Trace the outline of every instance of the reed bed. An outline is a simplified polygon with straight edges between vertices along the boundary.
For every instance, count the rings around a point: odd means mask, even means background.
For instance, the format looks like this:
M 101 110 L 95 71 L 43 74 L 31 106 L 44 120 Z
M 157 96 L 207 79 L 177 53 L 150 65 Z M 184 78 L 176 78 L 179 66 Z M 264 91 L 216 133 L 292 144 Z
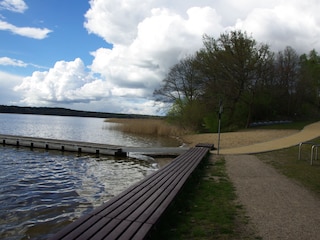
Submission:
M 168 123 L 163 119 L 125 119 L 115 118 L 111 119 L 106 119 L 105 121 L 119 124 L 112 126 L 112 129 L 120 131 L 127 133 L 138 134 L 150 135 L 159 136 L 168 136 L 173 137 L 171 136 L 177 137 L 185 134 L 185 130 L 176 126 L 172 125 Z

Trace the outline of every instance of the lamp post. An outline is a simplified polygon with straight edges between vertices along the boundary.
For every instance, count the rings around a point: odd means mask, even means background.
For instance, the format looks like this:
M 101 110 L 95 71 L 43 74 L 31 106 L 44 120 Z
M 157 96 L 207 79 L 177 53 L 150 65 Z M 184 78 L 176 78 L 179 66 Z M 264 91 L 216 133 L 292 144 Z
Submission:
M 220 145 L 220 141 L 221 125 L 221 117 L 223 110 L 222 100 L 220 98 L 219 103 L 219 107 L 218 122 L 218 144 L 217 153 L 219 156 Z

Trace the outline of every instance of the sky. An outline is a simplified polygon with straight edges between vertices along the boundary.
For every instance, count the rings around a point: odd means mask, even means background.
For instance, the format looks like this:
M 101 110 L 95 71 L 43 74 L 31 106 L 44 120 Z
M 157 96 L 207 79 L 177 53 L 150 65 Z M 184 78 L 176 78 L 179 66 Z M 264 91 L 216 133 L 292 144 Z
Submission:
M 171 67 L 185 57 L 194 53 L 202 47 L 202 38 L 204 34 L 217 38 L 226 31 L 237 30 L 245 31 L 260 43 L 268 43 L 273 51 L 278 52 L 289 46 L 293 47 L 299 54 L 306 53 L 313 49 L 320 51 L 320 0 L 174 0 L 80 0 L 0 0 L 0 105 L 61 107 L 78 110 L 123 113 L 159 115 L 165 114 L 164 105 L 154 103 L 153 91 L 158 88 Z

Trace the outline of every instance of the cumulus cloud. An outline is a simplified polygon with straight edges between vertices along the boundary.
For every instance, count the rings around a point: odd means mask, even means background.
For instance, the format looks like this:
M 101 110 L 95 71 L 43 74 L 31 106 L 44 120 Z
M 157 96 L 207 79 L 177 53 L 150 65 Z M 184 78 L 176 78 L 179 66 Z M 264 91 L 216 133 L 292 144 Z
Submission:
M 292 46 L 301 53 L 310 51 L 311 49 L 320 47 L 318 40 L 320 36 L 320 18 L 317 13 L 320 9 L 320 4 L 312 0 L 307 1 L 293 1 L 289 3 L 286 1 L 281 1 L 273 7 L 265 8 L 256 8 L 251 11 L 245 19 L 239 19 L 235 25 L 235 28 L 241 29 L 253 34 L 253 35 L 257 40 L 268 43 L 276 51 L 282 50 L 287 46 Z
M 24 78 L 21 84 L 15 87 L 15 91 L 22 92 L 24 96 L 23 103 L 30 105 L 44 105 L 52 103 L 62 103 L 85 102 L 98 99 L 107 95 L 108 93 L 106 86 L 101 80 L 94 78 L 91 74 L 87 72 L 85 67 L 81 59 L 78 58 L 71 62 L 61 61 L 57 62 L 49 71 L 36 71 L 31 76 Z
M 28 8 L 26 4 L 23 0 L 2 0 L 0 3 L 0 9 L 3 9 L 15 12 L 22 13 Z
M 92 71 L 100 74 L 117 88 L 116 93 L 122 92 L 130 94 L 133 93 L 142 98 L 141 94 L 150 97 L 153 91 L 159 84 L 169 68 L 180 59 L 188 55 L 193 53 L 201 47 L 202 43 L 202 36 L 204 32 L 218 33 L 223 29 L 219 24 L 220 18 L 214 9 L 207 7 L 202 8 L 198 7 L 187 9 L 186 18 L 165 8 L 155 8 L 150 11 L 150 16 L 146 18 L 137 25 L 136 37 L 128 44 L 114 44 L 113 49 L 101 48 L 92 53 L 94 59 L 91 68 Z
M 320 9 L 318 0 L 293 1 L 281 0 L 259 1 L 255 0 L 178 0 L 174 1 L 164 0 L 148 0 L 142 2 L 138 0 L 119 0 L 116 5 L 113 0 L 90 0 L 90 9 L 86 12 L 84 26 L 89 33 L 97 35 L 113 45 L 113 49 L 100 48 L 90 53 L 94 58 L 90 66 L 86 68 L 80 59 L 70 62 L 61 61 L 48 71 L 42 72 L 36 72 L 31 76 L 24 79 L 22 84 L 16 88 L 24 94 L 23 102 L 31 104 L 51 102 L 77 102 L 78 107 L 88 101 L 94 106 L 107 102 L 107 109 L 117 109 L 122 112 L 136 111 L 140 113 L 156 111 L 151 99 L 153 90 L 158 87 L 170 67 L 179 61 L 183 57 L 193 53 L 202 46 L 202 37 L 204 33 L 217 37 L 227 30 L 240 29 L 250 34 L 259 42 L 269 43 L 274 51 L 283 50 L 288 44 L 302 53 L 320 47 L 318 40 L 320 36 L 320 18 L 318 13 Z M 9 25 L 5 29 L 16 33 L 15 27 Z M 51 30 L 43 29 L 42 36 L 46 36 Z
M 90 71 L 85 67 L 81 59 L 78 58 L 73 61 L 68 62 L 64 61 L 59 61 L 48 71 L 36 71 L 31 76 L 23 78 L 20 84 L 14 88 L 15 92 L 23 94 L 23 99 L 19 104 L 35 106 L 60 106 L 67 107 L 72 103 L 74 108 L 91 110 L 92 111 L 100 111 L 104 108 L 111 112 L 120 112 L 142 114 L 155 114 L 154 104 L 152 100 L 142 98 L 144 94 L 143 90 L 126 88 L 118 88 L 104 80 L 94 77 Z M 85 105 L 90 101 L 90 109 Z
M 24 27 L 18 27 L 9 23 L 5 21 L 0 20 L 0 30 L 10 31 L 11 33 L 19 35 L 26 37 L 37 39 L 43 39 L 47 37 L 50 32 L 52 32 L 52 31 L 46 28 L 42 28 Z
M 136 34 L 136 28 L 138 23 L 144 19 L 146 15 L 149 10 L 148 6 L 150 1 L 146 1 L 134 0 L 130 1 L 122 0 L 117 1 L 117 5 L 112 1 L 90 0 L 90 8 L 85 15 L 86 19 L 84 25 L 89 32 L 96 34 L 101 37 L 106 41 L 110 43 L 127 44 L 131 42 L 135 38 Z

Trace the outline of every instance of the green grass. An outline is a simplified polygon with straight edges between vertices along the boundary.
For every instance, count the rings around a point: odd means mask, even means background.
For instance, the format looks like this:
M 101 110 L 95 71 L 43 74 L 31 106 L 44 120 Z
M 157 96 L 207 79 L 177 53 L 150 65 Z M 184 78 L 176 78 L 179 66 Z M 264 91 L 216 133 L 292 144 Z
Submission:
M 156 232 L 152 235 L 151 239 L 215 239 L 239 239 L 241 235 L 243 239 L 256 239 L 254 238 L 243 238 L 243 228 L 248 222 L 241 205 L 237 205 L 235 190 L 233 185 L 226 174 L 225 161 L 222 157 L 213 161 L 207 162 L 204 167 L 196 172 L 197 177 L 193 178 L 191 183 L 184 189 L 183 193 L 176 201 L 172 208 L 162 221 Z
M 298 160 L 298 146 L 271 152 L 259 154 L 256 156 L 261 160 L 271 165 L 281 173 L 292 179 L 299 182 L 305 187 L 315 193 L 320 197 L 320 160 L 314 161 L 314 165 L 310 165 L 311 145 L 303 145 L 301 152 L 301 160 Z M 320 144 L 320 138 L 316 139 L 312 141 Z

